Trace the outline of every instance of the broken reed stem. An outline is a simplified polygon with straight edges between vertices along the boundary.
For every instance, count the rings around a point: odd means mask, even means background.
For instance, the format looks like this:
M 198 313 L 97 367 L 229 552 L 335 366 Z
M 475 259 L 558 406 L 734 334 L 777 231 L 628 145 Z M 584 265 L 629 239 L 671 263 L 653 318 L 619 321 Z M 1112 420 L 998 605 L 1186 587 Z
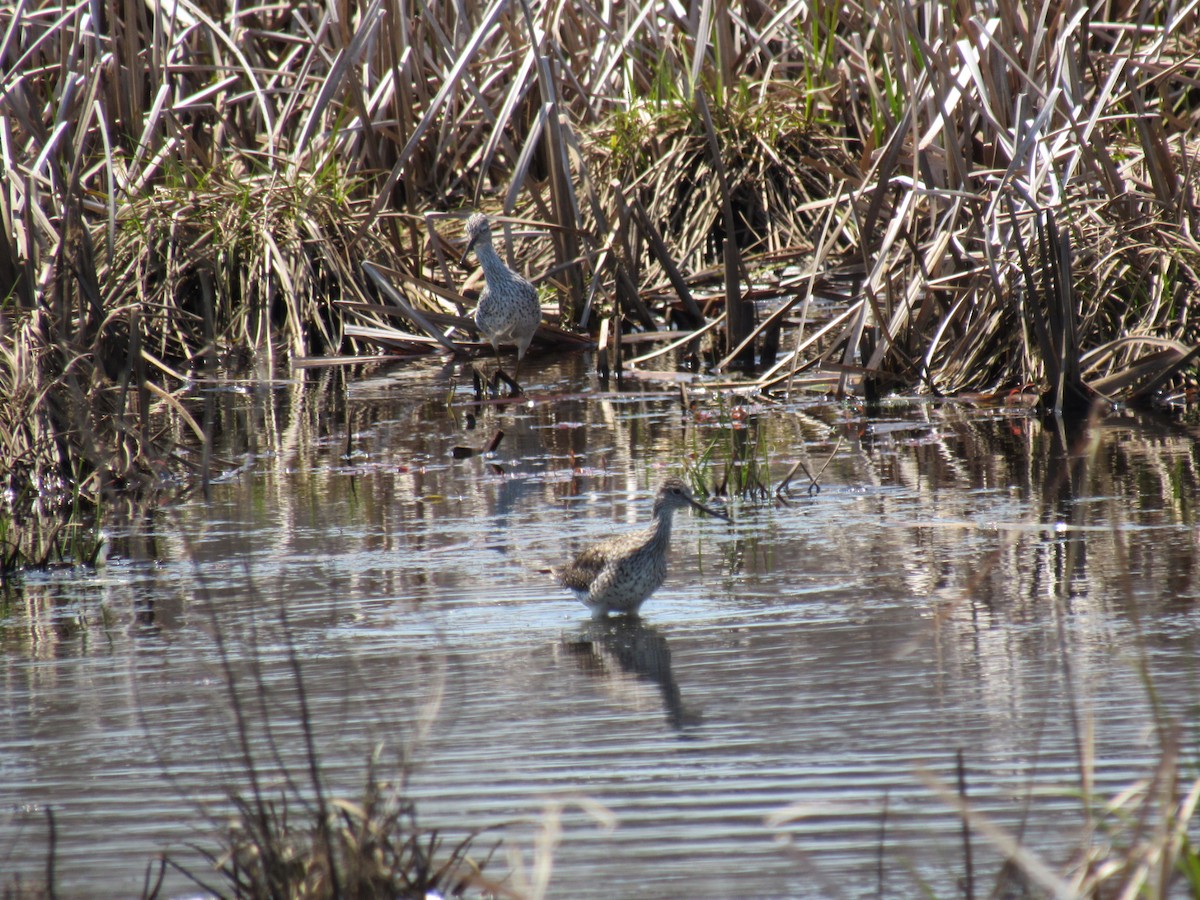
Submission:
M 720 142 L 704 92 L 698 89 L 695 94 L 696 106 L 703 120 L 713 167 L 717 175 L 721 196 L 722 219 L 724 224 L 723 249 L 727 344 L 731 347 L 741 345 L 750 332 L 752 325 L 751 309 L 743 300 L 740 285 L 743 265 L 737 247 L 737 224 L 733 208 L 730 182 L 722 157 Z M 744 370 L 751 371 L 754 365 L 754 348 L 747 348 L 735 362 Z
M 724 323 L 726 314 L 722 313 L 709 321 L 708 323 L 693 331 L 681 332 L 679 338 L 658 349 L 628 360 L 628 364 L 637 365 L 667 354 L 695 340 Z
M 775 490 L 776 498 L 786 501 L 784 494 L 796 472 L 802 469 L 811 481 L 806 491 L 809 495 L 820 492 L 819 479 L 835 457 L 843 442 L 844 438 L 839 436 L 837 442 L 827 458 L 815 476 L 811 474 L 802 460 L 797 460 L 789 470 Z
M 966 816 L 961 816 L 961 822 L 965 875 L 965 900 L 974 900 L 974 874 L 970 827 L 969 822 Z M 956 768 L 958 792 L 961 801 L 965 807 L 968 801 L 967 792 L 966 772 L 962 747 L 956 750 Z

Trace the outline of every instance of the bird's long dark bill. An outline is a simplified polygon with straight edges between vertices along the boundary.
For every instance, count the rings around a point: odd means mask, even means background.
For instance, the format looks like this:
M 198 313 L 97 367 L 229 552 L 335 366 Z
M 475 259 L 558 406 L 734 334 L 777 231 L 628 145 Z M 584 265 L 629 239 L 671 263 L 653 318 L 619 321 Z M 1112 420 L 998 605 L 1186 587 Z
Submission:
M 460 260 L 460 267 L 466 268 L 467 259 L 473 248 L 476 241 L 471 240 L 467 245 Z
M 691 498 L 690 502 L 693 507 L 711 516 L 730 522 L 732 521 L 729 516 L 721 512 L 706 506 Z

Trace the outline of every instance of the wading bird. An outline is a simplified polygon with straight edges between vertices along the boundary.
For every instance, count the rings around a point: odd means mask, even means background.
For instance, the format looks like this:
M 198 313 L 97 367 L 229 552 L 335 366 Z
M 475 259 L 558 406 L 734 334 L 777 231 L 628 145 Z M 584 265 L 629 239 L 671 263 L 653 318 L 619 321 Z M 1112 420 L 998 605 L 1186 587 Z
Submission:
M 476 212 L 467 221 L 468 242 L 462 257 L 463 266 L 472 249 L 483 270 L 486 284 L 480 295 L 474 317 L 478 330 L 493 346 L 497 359 L 497 371 L 492 380 L 493 386 L 503 377 L 516 394 L 521 390 L 515 379 L 519 375 L 520 363 L 541 321 L 541 311 L 537 291 L 529 281 L 508 267 L 493 248 L 490 223 L 486 215 Z M 500 370 L 500 347 L 502 343 L 516 345 L 517 359 L 514 378 L 510 379 Z
M 674 511 L 689 506 L 726 521 L 730 521 L 726 515 L 701 504 L 695 499 L 682 479 L 671 475 L 662 482 L 655 497 L 651 525 L 636 531 L 603 540 L 583 550 L 559 575 L 560 584 L 572 590 L 591 610 L 594 617 L 602 617 L 608 613 L 636 614 L 642 603 L 664 583 L 667 570 L 667 555 Z

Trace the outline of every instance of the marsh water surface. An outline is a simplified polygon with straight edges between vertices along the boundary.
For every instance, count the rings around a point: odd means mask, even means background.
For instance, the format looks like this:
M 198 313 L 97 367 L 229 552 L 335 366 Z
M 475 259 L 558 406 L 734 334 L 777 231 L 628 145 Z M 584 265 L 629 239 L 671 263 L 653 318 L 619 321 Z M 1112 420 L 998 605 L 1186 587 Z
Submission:
M 630 381 L 603 391 L 578 358 L 530 365 L 523 401 L 475 406 L 466 380 L 430 362 L 356 372 L 303 373 L 269 386 L 228 384 L 201 390 L 221 475 L 183 501 L 108 527 L 107 560 L 95 570 L 28 572 L 10 593 L 0 621 L 0 869 L 36 884 L 43 877 L 53 814 L 57 887 L 63 896 L 134 896 L 151 859 L 162 852 L 195 868 L 229 814 L 228 793 L 246 790 L 231 698 L 240 695 L 257 756 L 306 785 L 302 702 L 331 792 L 356 799 L 373 753 L 379 778 L 406 781 L 423 823 L 454 836 L 487 825 L 504 844 L 487 871 L 498 877 L 517 859 L 530 872 L 544 828 L 559 823 L 549 895 L 565 897 L 711 897 L 912 896 L 925 883 L 939 896 L 956 896 L 966 871 L 961 820 L 933 782 L 956 788 L 960 750 L 969 802 L 1062 871 L 1111 798 L 1155 772 L 1165 731 L 1176 724 L 1187 773 L 1196 778 L 1200 573 L 1196 496 L 1200 455 L 1189 429 L 1119 414 L 1070 434 L 1018 410 L 899 400 L 875 411 L 810 395 L 771 405 L 689 386 L 686 406 L 672 381 Z M 687 467 L 725 490 L 732 524 L 686 512 L 676 517 L 670 577 L 636 620 L 595 621 L 547 572 L 590 541 L 645 521 L 656 482 Z M 797 460 L 820 479 L 817 492 L 799 472 L 785 501 L 736 491 L 754 480 L 774 487 Z M 1002 856 L 978 833 L 972 835 L 974 877 L 984 891 Z M 195 885 L 170 869 L 167 893 L 194 893 Z M 454 452 L 484 446 L 504 432 L 492 454 Z M 1093 790 L 1091 818 L 1079 790 Z

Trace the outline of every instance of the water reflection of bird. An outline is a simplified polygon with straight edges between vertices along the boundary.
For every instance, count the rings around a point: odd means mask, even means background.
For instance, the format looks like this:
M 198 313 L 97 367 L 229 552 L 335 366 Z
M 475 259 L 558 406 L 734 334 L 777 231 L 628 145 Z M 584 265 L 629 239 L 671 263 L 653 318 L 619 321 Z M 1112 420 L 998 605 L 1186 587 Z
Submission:
M 587 623 L 582 633 L 575 639 L 564 638 L 561 645 L 579 664 L 583 671 L 606 681 L 617 694 L 628 695 L 626 688 L 643 680 L 656 685 L 660 691 L 668 722 L 677 729 L 698 724 L 701 720 L 699 712 L 687 708 L 682 701 L 681 693 L 672 673 L 671 654 L 666 638 L 637 616 L 620 616 Z M 630 681 L 630 674 L 638 681 Z
M 594 616 L 601 617 L 608 613 L 635 614 L 643 602 L 664 583 L 667 570 L 667 554 L 675 510 L 690 506 L 727 521 L 729 517 L 698 502 L 682 479 L 672 476 L 662 482 L 655 497 L 651 524 L 643 529 L 601 541 L 580 552 L 571 564 L 559 573 L 559 583 L 573 591 L 591 610 Z
M 519 376 L 520 364 L 541 321 L 541 311 L 537 291 L 529 281 L 508 267 L 493 248 L 490 223 L 486 215 L 477 212 L 468 218 L 467 227 L 468 242 L 462 258 L 463 265 L 473 248 L 484 273 L 486 283 L 480 295 L 474 318 L 475 323 L 481 334 L 492 344 L 497 356 L 497 372 L 493 382 L 500 378 L 500 344 L 507 343 L 515 344 L 517 351 L 516 375 Z M 515 391 L 520 391 L 514 380 L 508 381 Z

